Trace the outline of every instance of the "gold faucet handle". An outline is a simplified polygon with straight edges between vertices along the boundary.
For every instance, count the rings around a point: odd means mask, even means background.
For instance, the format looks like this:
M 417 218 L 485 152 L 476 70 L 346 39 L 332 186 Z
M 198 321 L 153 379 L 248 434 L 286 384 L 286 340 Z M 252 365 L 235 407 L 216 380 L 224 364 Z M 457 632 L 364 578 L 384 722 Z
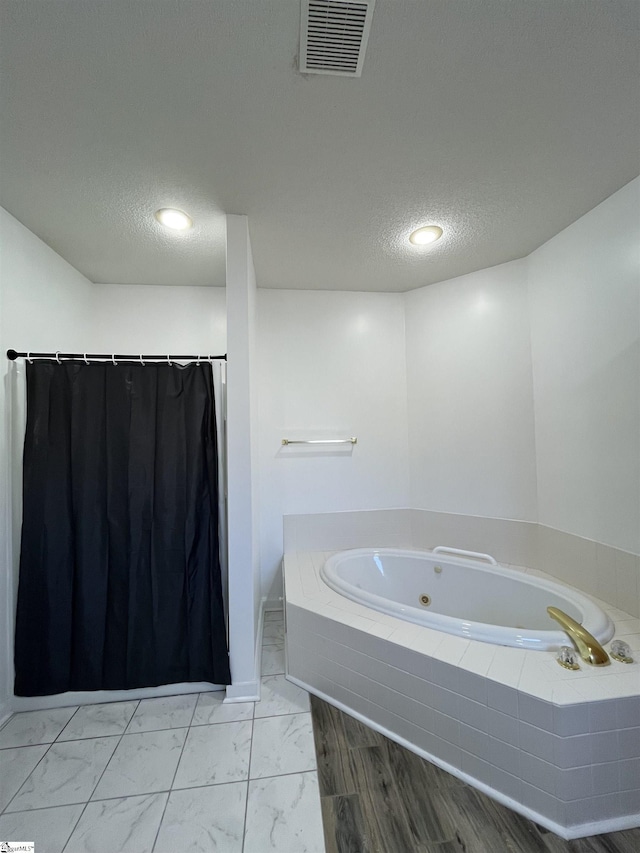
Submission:
M 583 660 L 594 666 L 602 666 L 610 664 L 609 655 L 595 638 L 579 623 L 559 608 L 548 606 L 547 611 L 549 616 L 558 622 L 570 638 Z

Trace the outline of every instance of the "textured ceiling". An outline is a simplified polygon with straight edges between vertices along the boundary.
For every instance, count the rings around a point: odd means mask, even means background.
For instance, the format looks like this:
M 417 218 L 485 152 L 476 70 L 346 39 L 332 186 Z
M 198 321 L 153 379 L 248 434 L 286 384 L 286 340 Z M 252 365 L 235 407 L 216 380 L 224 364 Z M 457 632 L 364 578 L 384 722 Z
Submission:
M 300 2 L 296 0 L 3 0 L 1 27 L 0 203 L 94 282 L 224 285 L 224 212 L 248 214 L 258 285 L 265 287 L 403 291 L 526 255 L 638 174 L 639 104 L 639 2 L 627 0 L 377 0 L 362 78 L 303 76 L 296 72 Z M 161 232 L 152 215 L 160 206 L 178 206 L 190 212 L 197 226 L 184 236 Z M 442 224 L 446 236 L 429 250 L 411 248 L 405 238 L 418 224 Z

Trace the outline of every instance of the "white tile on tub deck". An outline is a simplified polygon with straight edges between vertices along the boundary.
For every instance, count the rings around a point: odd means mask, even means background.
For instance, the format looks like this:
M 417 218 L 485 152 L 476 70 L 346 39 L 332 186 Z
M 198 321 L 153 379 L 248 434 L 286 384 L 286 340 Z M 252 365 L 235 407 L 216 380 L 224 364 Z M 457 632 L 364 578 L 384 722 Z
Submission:
M 493 645 L 472 640 L 459 662 L 459 666 L 464 670 L 479 676 L 485 676 L 489 669 L 493 659 L 494 651 Z
M 55 740 L 77 710 L 77 706 L 17 713 L 9 719 L 0 731 L 0 748 L 5 748 L 46 743 L 51 743 Z
M 129 734 L 122 737 L 92 797 L 94 800 L 154 793 L 169 789 L 178 763 L 186 736 L 187 728 Z
M 216 851 L 223 853 L 242 853 L 244 823 L 246 807 L 247 786 L 245 781 L 184 790 L 175 790 L 171 792 L 156 844 L 157 853 L 168 851 L 190 851 L 194 853 L 212 853 Z
M 53 744 L 37 766 L 26 780 L 8 808 L 9 812 L 86 802 L 90 797 L 118 743 L 119 736 L 107 737 L 57 743 Z
M 47 744 L 12 748 L 4 750 L 0 755 L 0 812 L 4 809 L 49 748 Z
M 261 700 L 255 704 L 255 719 L 265 717 L 306 712 L 310 711 L 309 693 L 286 679 L 284 674 L 261 677 Z
M 252 719 L 254 711 L 254 702 L 224 703 L 225 691 L 214 691 L 200 694 L 192 720 L 192 726 L 204 725 Z
M 146 699 L 141 700 L 127 728 L 127 733 L 143 732 L 166 729 L 189 727 L 198 697 L 198 693 L 188 694 Z
M 19 840 L 28 840 L 34 842 L 37 853 L 62 853 L 69 837 L 84 808 L 84 804 L 77 804 L 43 809 L 6 813 L 0 817 L 0 837 Z
M 520 674 L 524 664 L 525 656 L 521 649 L 500 646 L 495 649 L 494 656 L 488 671 L 487 675 L 489 679 L 510 687 L 516 688 L 519 682 Z
M 63 741 L 122 734 L 125 730 L 138 704 L 138 701 L 126 701 L 101 704 L 81 706 L 58 737 L 58 741 Z
M 284 774 L 304 772 L 317 769 L 311 714 L 303 714 L 287 715 L 257 719 L 254 724 L 249 777 L 252 779 Z
M 167 792 L 148 795 L 136 796 L 92 802 L 88 804 L 67 845 L 69 853 L 139 853 L 152 853 L 153 848 L 167 799 Z
M 192 728 L 189 732 L 172 788 L 188 788 L 223 783 L 243 781 L 248 778 L 253 721 L 247 720 Z
M 314 771 L 273 777 L 250 781 L 249 786 L 244 853 L 318 853 L 324 853 L 325 849 L 319 797 L 317 773 Z

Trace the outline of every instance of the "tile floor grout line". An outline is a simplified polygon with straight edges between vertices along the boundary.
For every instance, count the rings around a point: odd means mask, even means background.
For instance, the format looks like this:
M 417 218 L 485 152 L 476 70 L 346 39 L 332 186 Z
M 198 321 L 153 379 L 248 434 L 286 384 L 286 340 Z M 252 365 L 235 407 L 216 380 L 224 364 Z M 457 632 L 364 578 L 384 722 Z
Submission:
M 97 789 L 104 774 L 121 742 L 127 727 L 126 725 L 114 749 L 105 765 L 105 766 L 82 809 L 77 819 L 73 825 L 63 848 L 61 853 L 65 853 L 70 840 L 91 801 L 91 798 Z M 132 719 L 138 707 L 141 700 L 138 700 L 130 719 Z
M 249 754 L 249 759 L 247 772 L 246 789 L 245 812 L 243 824 L 243 829 L 241 853 L 244 853 L 247 828 L 248 805 L 249 799 L 249 779 L 251 771 L 251 760 L 253 748 L 253 743 L 255 723 L 256 717 L 255 718 L 256 707 L 259 702 L 253 702 L 253 713 L 251 723 L 251 736 Z M 259 676 L 260 684 L 260 688 L 262 688 L 263 673 L 261 672 Z M 262 698 L 262 689 L 260 689 L 260 695 Z M 263 624 L 263 637 L 264 635 L 264 622 Z
M 29 778 L 43 760 L 55 742 L 55 741 L 47 745 L 47 748 L 32 770 L 31 770 L 2 810 L 0 810 L 0 815 L 4 815 L 8 813 L 9 807 L 24 785 Z M 47 744 L 37 744 L 33 746 L 43 746 Z
M 155 835 L 153 844 L 151 848 L 151 853 L 154 853 L 157 842 L 164 818 L 175 780 L 189 735 L 191 727 L 191 721 L 188 726 L 179 757 L 176 765 L 162 813 Z M 196 694 L 197 696 L 190 719 L 192 722 L 199 699 L 199 695 Z
M 249 798 L 249 785 L 251 769 L 251 761 L 253 749 L 253 744 L 255 724 L 255 708 L 258 703 L 254 701 L 254 715 L 251 721 L 251 735 L 249 753 L 249 759 L 248 763 L 246 785 L 247 784 L 245 806 L 245 812 L 243 824 L 243 832 L 241 853 L 244 853 L 245 842 L 247 829 L 248 804 Z
M 53 745 L 57 742 L 57 739 L 79 710 L 81 706 L 79 704 L 56 738 L 48 744 L 27 744 L 23 746 L 43 746 L 47 745 L 47 748 L 39 760 L 27 776 L 14 794 L 2 810 L 0 810 L 0 815 L 4 815 L 9 807 L 24 785 L 48 753 Z M 6 721 L 5 725 L 14 717 L 16 713 L 29 713 L 27 712 L 16 712 Z M 65 707 L 74 707 L 72 706 L 62 706 Z M 21 747 L 12 747 L 15 748 L 23 748 Z

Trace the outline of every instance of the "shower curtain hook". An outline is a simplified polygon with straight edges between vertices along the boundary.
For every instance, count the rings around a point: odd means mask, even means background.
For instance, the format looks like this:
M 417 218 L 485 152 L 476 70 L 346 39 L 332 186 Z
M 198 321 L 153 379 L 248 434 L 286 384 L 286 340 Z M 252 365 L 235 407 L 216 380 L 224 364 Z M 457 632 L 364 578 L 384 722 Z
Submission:
M 85 351 L 84 356 L 84 358 L 85 364 L 89 365 L 89 360 L 87 358 L 87 354 Z
M 211 362 L 212 360 L 212 356 L 210 353 L 208 356 L 209 361 Z
M 142 354 L 140 354 L 139 358 L 140 362 L 144 368 L 145 364 L 146 363 L 144 363 Z
M 60 364 L 61 364 L 61 362 L 59 356 L 60 351 L 56 351 L 56 355 L 55 353 L 57 363 Z
M 30 352 L 28 352 L 27 355 L 27 360 L 30 365 L 31 363 L 32 365 L 33 361 L 30 357 Z
M 198 353 L 197 358 L 197 360 L 196 363 L 198 367 L 200 363 L 200 356 Z
M 167 355 L 167 362 L 169 366 L 173 366 L 171 364 L 170 358 L 170 356 L 168 353 Z
M 117 366 L 117 362 L 115 360 L 115 354 L 112 354 L 112 362 L 114 366 Z

